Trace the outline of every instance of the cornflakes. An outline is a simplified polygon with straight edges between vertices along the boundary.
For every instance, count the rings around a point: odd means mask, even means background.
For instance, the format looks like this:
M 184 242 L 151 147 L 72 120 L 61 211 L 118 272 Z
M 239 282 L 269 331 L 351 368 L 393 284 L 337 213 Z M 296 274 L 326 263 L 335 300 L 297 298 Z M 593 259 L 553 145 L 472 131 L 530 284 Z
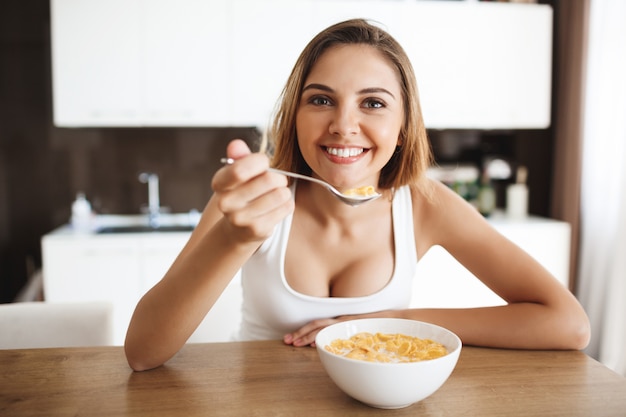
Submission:
M 374 187 L 370 185 L 371 186 L 366 186 L 350 189 L 346 191 L 343 192 L 344 195 L 349 196 L 371 196 L 376 194 Z
M 403 363 L 423 361 L 445 356 L 448 352 L 443 344 L 427 339 L 423 339 L 398 333 L 394 334 L 388 333 L 377 333 L 361 332 L 348 339 L 335 339 L 329 345 L 325 346 L 326 351 L 349 358 L 373 362 L 392 363 Z

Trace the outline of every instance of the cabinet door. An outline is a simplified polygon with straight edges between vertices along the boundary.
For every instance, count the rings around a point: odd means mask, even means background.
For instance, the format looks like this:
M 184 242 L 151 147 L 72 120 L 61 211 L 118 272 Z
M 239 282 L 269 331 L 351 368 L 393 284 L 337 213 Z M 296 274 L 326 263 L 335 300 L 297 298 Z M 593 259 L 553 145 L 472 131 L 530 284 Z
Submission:
M 94 238 L 84 237 L 56 238 L 44 237 L 42 246 L 43 264 L 44 297 L 48 301 L 96 301 L 103 300 L 112 302 L 114 306 L 114 344 L 123 344 L 127 327 L 139 297 L 139 282 L 138 245 L 132 240 L 117 237 L 113 238 Z
M 301 51 L 314 34 L 311 17 L 312 1 L 275 0 L 270 2 L 254 0 L 234 0 L 232 4 L 235 11 L 232 16 L 232 27 L 230 37 L 232 66 L 228 76 L 237 82 L 232 82 L 232 96 L 236 97 L 232 111 L 231 123 L 262 127 L 268 126 L 273 108 Z
M 55 125 L 71 127 L 90 126 L 166 126 L 229 125 L 233 99 L 231 92 L 229 38 L 230 4 L 226 2 L 195 0 L 156 0 L 147 2 L 142 0 L 118 0 L 96 1 L 72 0 L 51 0 L 52 71 L 53 75 L 53 117 Z
M 411 306 L 421 308 L 458 308 L 502 305 L 506 302 L 491 290 L 439 245 L 429 250 L 418 263 Z M 492 220 L 492 224 L 497 230 L 532 256 L 559 280 L 567 288 L 569 281 L 570 225 L 564 222 L 533 217 L 525 220 L 517 221 L 500 217 Z
M 85 1 L 81 0 L 51 0 L 52 77 L 53 87 L 53 123 L 58 126 L 137 126 L 141 118 L 142 44 L 140 30 L 140 3 L 136 0 Z
M 468 308 L 501 305 L 505 304 L 504 300 L 492 291 L 462 265 L 444 249 L 438 245 L 428 251 L 418 263 L 414 284 L 411 306 L 417 308 Z
M 390 30 L 406 50 L 414 67 L 426 126 L 435 129 L 508 129 L 547 128 L 550 124 L 552 56 L 552 8 L 545 5 L 511 4 L 498 4 L 486 2 L 415 1 L 404 3 L 404 13 L 398 15 Z
M 516 220 L 496 219 L 492 222 L 498 231 L 514 242 L 540 263 L 562 283 L 565 287 L 569 287 L 571 228 L 566 222 L 536 217 L 530 217 L 525 220 Z
M 230 72 L 231 65 L 229 44 L 231 3 L 224 1 L 188 0 L 151 0 L 141 2 L 141 19 L 142 63 L 141 92 L 142 124 L 153 126 L 221 126 L 230 125 L 234 99 L 230 86 L 238 81 Z

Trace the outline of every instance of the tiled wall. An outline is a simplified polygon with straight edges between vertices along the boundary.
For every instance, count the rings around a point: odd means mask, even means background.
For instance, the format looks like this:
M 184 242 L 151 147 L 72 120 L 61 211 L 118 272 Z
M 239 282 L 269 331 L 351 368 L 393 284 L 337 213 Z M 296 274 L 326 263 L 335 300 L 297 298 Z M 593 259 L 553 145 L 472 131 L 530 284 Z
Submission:
M 173 212 L 185 212 L 193 209 L 202 210 L 211 195 L 211 178 L 220 165 L 219 160 L 225 153 L 226 144 L 234 138 L 243 138 L 253 147 L 258 143 L 259 135 L 255 128 L 207 129 L 63 129 L 53 128 L 50 139 L 51 145 L 65 160 L 58 165 L 59 178 L 64 186 L 54 197 L 53 219 L 58 223 L 68 220 L 70 200 L 77 191 L 85 192 L 93 207 L 98 213 L 121 214 L 137 214 L 148 201 L 148 187 L 137 179 L 141 172 L 152 172 L 158 174 L 160 182 L 160 201 L 162 206 L 167 207 Z

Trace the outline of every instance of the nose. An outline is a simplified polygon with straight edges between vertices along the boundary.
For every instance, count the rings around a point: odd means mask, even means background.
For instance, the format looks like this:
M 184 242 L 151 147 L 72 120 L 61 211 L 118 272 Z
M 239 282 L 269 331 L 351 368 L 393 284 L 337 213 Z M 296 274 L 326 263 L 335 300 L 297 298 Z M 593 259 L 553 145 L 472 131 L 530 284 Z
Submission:
M 359 133 L 360 129 L 360 119 L 358 110 L 346 105 L 338 105 L 332 115 L 332 119 L 329 126 L 329 132 L 334 135 L 345 137 L 353 136 Z

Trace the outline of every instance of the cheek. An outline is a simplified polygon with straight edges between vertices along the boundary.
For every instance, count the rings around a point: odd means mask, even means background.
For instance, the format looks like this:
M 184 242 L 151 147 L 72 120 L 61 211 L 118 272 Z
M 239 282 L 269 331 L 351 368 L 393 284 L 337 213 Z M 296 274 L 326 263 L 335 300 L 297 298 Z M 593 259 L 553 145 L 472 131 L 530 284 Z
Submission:
M 298 114 L 296 117 L 296 133 L 298 142 L 301 148 L 305 147 L 311 144 L 319 134 L 320 124 L 315 122 L 312 118 Z
M 388 121 L 380 123 L 379 122 L 376 126 L 372 126 L 375 132 L 376 137 L 379 138 L 379 145 L 382 146 L 394 149 L 397 145 L 400 137 L 401 125 L 398 123 Z

